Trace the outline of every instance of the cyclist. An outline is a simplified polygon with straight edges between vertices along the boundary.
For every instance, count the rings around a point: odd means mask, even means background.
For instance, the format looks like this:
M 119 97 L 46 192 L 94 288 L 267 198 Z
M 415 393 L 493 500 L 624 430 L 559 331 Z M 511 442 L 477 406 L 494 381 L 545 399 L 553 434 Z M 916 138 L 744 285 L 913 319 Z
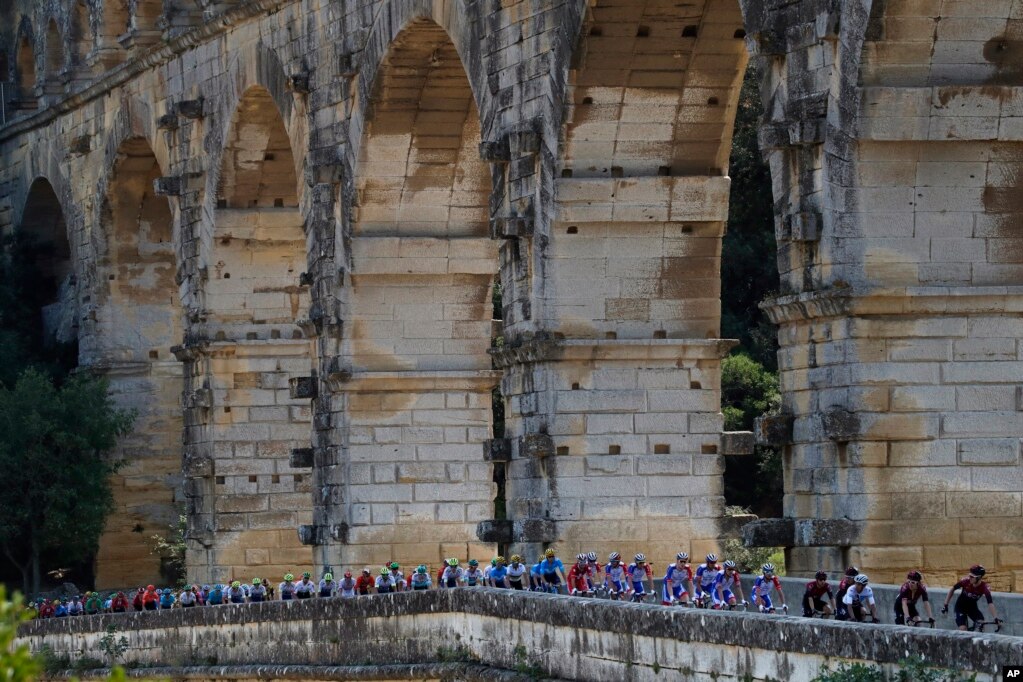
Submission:
M 613 552 L 609 555 L 604 574 L 604 586 L 613 600 L 617 600 L 628 591 L 628 574 L 626 566 L 621 563 L 621 555 L 617 552 Z
M 530 582 L 530 589 L 533 591 L 542 591 L 543 587 L 542 575 L 540 571 L 540 567 L 545 557 L 542 554 L 537 560 L 537 562 L 530 567 L 530 574 L 529 578 Z
M 855 583 L 854 579 L 859 573 L 857 568 L 853 566 L 846 569 L 843 579 L 840 582 L 837 589 L 835 602 L 836 608 L 835 620 L 842 621 L 848 620 L 849 616 L 848 611 L 844 602 L 844 597 L 846 593 Z
M 428 590 L 432 585 L 432 580 L 429 574 L 426 566 L 421 564 L 416 569 L 409 579 L 409 588 L 414 591 Z
M 398 591 L 395 583 L 395 579 L 387 567 L 382 567 L 380 570 L 380 574 L 377 578 L 375 584 L 377 594 L 387 594 Z
M 630 564 L 627 570 L 631 587 L 633 601 L 642 602 L 647 594 L 653 592 L 653 586 L 652 571 L 643 553 L 637 553 L 634 558 L 634 563 Z M 645 582 L 649 582 L 650 590 L 645 590 Z
M 711 553 L 705 556 L 706 562 L 698 566 L 695 573 L 694 588 L 695 593 L 694 598 L 698 606 L 708 607 L 713 601 L 713 586 L 716 580 L 718 574 L 722 571 L 722 567 L 717 563 L 717 554 Z
M 441 575 L 440 587 L 445 588 L 455 588 L 460 586 L 464 581 L 464 571 L 459 566 L 459 560 L 456 558 L 451 558 L 447 560 L 447 565 Z
M 84 614 L 84 606 L 81 600 L 81 595 L 75 595 L 69 603 L 67 608 L 69 616 L 79 616 Z
M 503 556 L 496 557 L 496 564 L 491 569 L 489 575 L 489 583 L 492 587 L 508 589 L 510 586 L 507 578 L 508 574 L 508 568 Z
M 689 560 L 689 555 L 685 552 L 679 552 L 676 556 L 676 561 L 668 565 L 663 579 L 662 590 L 662 605 L 669 606 L 678 603 L 689 604 L 689 592 L 693 584 L 693 575 Z M 685 587 L 688 582 L 689 587 Z
M 333 574 L 328 572 L 323 575 L 323 578 L 320 582 L 318 588 L 318 596 L 322 598 L 327 598 L 332 597 L 336 593 L 337 585 L 333 578 Z
M 123 613 L 127 611 L 129 607 L 129 602 L 124 592 L 118 592 L 112 601 L 111 608 L 112 612 L 117 613 Z
M 463 574 L 463 579 L 467 586 L 472 587 L 479 585 L 485 585 L 484 578 L 484 572 L 479 567 L 479 563 L 475 558 L 468 561 L 469 567 Z
M 64 598 L 60 600 L 54 600 L 55 608 L 53 613 L 53 617 L 58 618 L 68 617 L 67 600 L 68 599 Z
M 231 585 L 227 592 L 227 598 L 230 603 L 235 604 L 242 604 L 245 600 L 245 594 L 240 581 L 236 580 L 232 581 Z
M 544 558 L 540 563 L 539 569 L 544 585 L 548 591 L 557 593 L 560 585 L 566 583 L 565 571 L 563 563 L 557 558 L 553 549 L 549 548 L 545 550 Z
M 590 586 L 588 582 L 589 572 L 589 568 L 586 555 L 581 553 L 576 556 L 577 562 L 571 566 L 568 572 L 567 579 L 567 583 L 570 595 L 579 596 L 588 594 L 590 590 Z
M 491 574 L 492 570 L 496 567 L 497 563 L 497 557 L 495 556 L 490 560 L 489 564 L 483 570 L 483 582 L 482 580 L 484 586 L 492 586 L 491 579 Z
M 352 572 L 349 570 L 344 573 L 341 581 L 339 581 L 337 595 L 343 598 L 353 598 L 356 596 L 357 582 L 353 579 Z
M 369 568 L 365 567 L 361 572 L 360 576 L 356 579 L 356 583 L 355 587 L 358 594 L 364 596 L 370 594 L 369 590 L 374 587 L 374 581 Z
M 807 583 L 802 602 L 803 617 L 812 617 L 816 611 L 826 616 L 835 614 L 835 602 L 831 587 L 827 580 L 827 573 L 823 571 L 817 571 L 814 580 Z
M 394 580 L 395 586 L 395 591 L 402 591 L 405 586 L 405 577 L 400 568 L 399 562 L 393 561 L 389 564 L 390 574 L 391 578 Z
M 134 595 L 132 601 L 132 608 L 137 612 L 143 610 L 143 596 L 145 592 L 145 587 L 139 587 L 137 591 Z
M 249 599 L 250 603 L 259 603 L 266 600 L 266 589 L 261 578 L 254 578 L 252 582 L 252 586 L 249 591 Z
M 592 592 L 600 579 L 603 571 L 602 567 L 595 552 L 591 551 L 586 554 L 588 571 L 587 579 L 589 590 Z
M 753 589 L 754 603 L 758 606 L 760 611 L 766 613 L 773 613 L 775 610 L 771 597 L 771 592 L 776 589 L 778 592 L 781 602 L 781 608 L 787 611 L 784 593 L 779 579 L 775 574 L 775 566 L 771 563 L 767 563 L 762 566 L 762 575 L 758 576 L 754 581 Z
M 723 571 L 718 574 L 713 589 L 713 609 L 723 609 L 726 605 L 731 609 L 737 605 L 736 592 L 744 604 L 745 602 L 741 582 L 741 577 L 734 561 L 728 560 L 723 563 Z
M 294 576 L 291 572 L 284 575 L 284 581 L 279 584 L 278 589 L 279 594 L 282 601 L 289 601 L 295 598 L 296 585 L 294 583 Z
M 218 583 L 213 585 L 207 597 L 207 603 L 212 606 L 221 605 L 224 603 L 223 587 Z
M 295 587 L 295 597 L 300 600 L 311 598 L 317 590 L 317 585 L 310 580 L 311 576 L 310 572 L 304 572 L 302 579 Z
M 948 605 L 952 597 L 957 590 L 962 590 L 954 606 L 955 621 L 959 630 L 972 630 L 980 622 L 984 620 L 979 608 L 979 600 L 984 597 L 993 622 L 1000 624 L 988 584 L 983 579 L 987 571 L 983 566 L 976 564 L 970 567 L 969 575 L 951 587 L 946 596 L 941 612 L 945 615 L 948 611 Z M 969 621 L 973 621 L 973 627 L 969 626 Z
M 519 590 L 524 590 L 523 577 L 529 570 L 529 567 L 522 563 L 520 555 L 515 554 L 510 557 L 510 562 L 507 567 L 507 583 L 512 589 Z
M 86 592 L 86 600 L 84 604 L 84 612 L 88 615 L 94 615 L 100 613 L 102 610 L 102 600 L 98 592 Z
M 159 607 L 159 594 L 155 587 L 151 584 L 146 586 L 146 590 L 143 594 L 143 608 L 148 611 L 153 610 L 157 610 Z
M 901 625 L 909 624 L 913 625 L 922 621 L 916 605 L 918 601 L 922 600 L 930 623 L 934 622 L 933 613 L 930 606 L 926 587 L 923 582 L 922 575 L 919 571 L 914 570 L 907 573 L 907 580 L 902 586 L 894 605 L 895 615 L 895 623 Z
M 843 602 L 846 606 L 850 618 L 859 622 L 866 622 L 868 613 L 871 617 L 871 623 L 880 623 L 877 614 L 876 603 L 871 589 L 868 585 L 869 579 L 867 575 L 862 573 L 855 576 L 853 586 L 847 590 L 843 598 Z
M 160 606 L 161 610 L 172 609 L 176 601 L 176 600 L 170 588 L 165 588 L 162 592 L 160 600 Z
M 194 608 L 197 604 L 196 597 L 191 585 L 186 585 L 178 597 L 178 602 L 182 608 Z

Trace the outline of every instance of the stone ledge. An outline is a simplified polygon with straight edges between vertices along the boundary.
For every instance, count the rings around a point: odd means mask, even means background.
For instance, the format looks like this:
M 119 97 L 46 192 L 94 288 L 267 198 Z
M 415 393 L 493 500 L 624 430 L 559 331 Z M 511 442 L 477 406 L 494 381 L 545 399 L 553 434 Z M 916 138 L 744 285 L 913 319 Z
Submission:
M 496 348 L 489 351 L 497 367 L 502 369 L 515 365 L 551 361 L 638 360 L 673 362 L 680 359 L 722 359 L 737 345 L 738 341 L 727 339 L 542 339 L 527 342 L 519 346 Z
M 159 667 L 129 669 L 124 672 L 129 678 L 175 680 L 297 680 L 304 681 L 311 680 L 336 682 L 382 680 L 463 680 L 467 682 L 525 682 L 536 680 L 535 676 L 475 663 L 463 662 L 392 665 L 359 665 L 345 666 L 313 665 L 258 665 Z M 90 679 L 107 679 L 111 671 L 105 668 L 81 672 L 69 670 L 54 676 L 59 677 Z M 546 678 L 558 682 L 556 678 Z
M 336 391 L 373 393 L 390 392 L 465 390 L 479 392 L 488 392 L 498 385 L 502 376 L 502 372 L 491 370 L 446 371 L 418 370 L 387 372 L 355 372 L 337 371 L 327 375 L 331 389 Z

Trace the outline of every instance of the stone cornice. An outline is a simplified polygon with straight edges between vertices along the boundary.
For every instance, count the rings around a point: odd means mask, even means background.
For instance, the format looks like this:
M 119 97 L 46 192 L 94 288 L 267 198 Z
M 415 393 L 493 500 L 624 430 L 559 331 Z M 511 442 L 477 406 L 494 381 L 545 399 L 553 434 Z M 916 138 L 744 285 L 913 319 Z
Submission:
M 425 370 L 352 372 L 340 370 L 329 373 L 327 380 L 331 390 L 349 393 L 356 393 L 442 391 L 490 391 L 499 383 L 502 373 L 494 370 L 444 371 Z
M 512 347 L 493 348 L 489 351 L 496 367 L 501 368 L 524 364 L 554 361 L 631 360 L 660 361 L 674 361 L 680 359 L 721 359 L 739 342 L 734 340 L 722 339 L 537 339 Z
M 850 288 L 811 292 L 768 299 L 759 304 L 773 323 L 778 324 L 807 320 L 851 316 L 920 315 L 1001 314 L 1023 314 L 1023 286 L 999 286 L 953 287 L 930 286 L 889 288 L 864 291 Z
M 163 65 L 184 52 L 224 33 L 231 28 L 249 19 L 260 15 L 273 13 L 295 0 L 252 0 L 236 7 L 167 42 L 161 42 L 158 46 L 138 57 L 133 57 L 94 80 L 87 86 L 66 96 L 61 100 L 28 116 L 15 118 L 5 126 L 0 127 L 0 143 L 25 132 L 45 125 L 60 116 L 104 95 L 150 69 Z

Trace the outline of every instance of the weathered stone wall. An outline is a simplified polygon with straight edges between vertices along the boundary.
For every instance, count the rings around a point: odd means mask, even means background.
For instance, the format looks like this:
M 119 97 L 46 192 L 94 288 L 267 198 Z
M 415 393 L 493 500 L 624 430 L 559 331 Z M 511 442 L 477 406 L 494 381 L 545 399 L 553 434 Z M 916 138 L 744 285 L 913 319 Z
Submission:
M 786 449 L 786 518 L 766 540 L 788 546 L 794 572 L 856 564 L 883 580 L 920 566 L 942 581 L 977 560 L 992 568 L 995 585 L 1019 590 L 1023 523 L 1019 458 L 1018 239 L 1018 12 L 1008 0 L 965 1 L 946 11 L 931 3 L 707 0 L 680 6 L 644 1 L 343 0 L 139 0 L 130 3 L 15 0 L 0 7 L 0 79 L 16 84 L 18 110 L 0 131 L 0 230 L 38 235 L 56 247 L 45 276 L 54 298 L 46 316 L 58 334 L 79 338 L 81 365 L 110 376 L 120 401 L 141 407 L 140 431 L 123 445 L 131 465 L 116 480 L 118 510 L 100 544 L 99 584 L 116 585 L 154 580 L 157 564 L 140 540 L 187 510 L 190 578 L 214 581 L 321 565 L 426 561 L 538 549 L 644 551 L 660 566 L 681 548 L 698 555 L 719 544 L 724 457 L 749 450 L 744 438 L 720 432 L 720 361 L 731 345 L 719 338 L 721 239 L 727 214 L 727 162 L 737 95 L 749 50 L 760 68 L 767 114 L 760 141 L 772 166 L 783 289 L 767 308 L 780 327 L 784 411 L 772 433 Z M 500 383 L 506 409 L 505 438 L 492 440 L 491 389 Z M 501 281 L 503 311 L 491 310 L 494 281 Z
M 1012 637 L 776 617 L 769 621 L 761 615 L 684 610 L 495 590 L 482 588 L 409 593 L 381 597 L 251 605 L 33 622 L 22 626 L 19 640 L 37 651 L 45 644 L 57 655 L 96 651 L 110 624 L 129 640 L 125 661 L 157 666 L 322 665 L 337 666 L 433 662 L 444 656 L 461 655 L 500 669 L 513 670 L 534 666 L 547 675 L 572 680 L 653 679 L 783 680 L 810 681 L 826 662 L 871 661 L 890 668 L 907 657 L 918 657 L 937 668 L 977 674 L 977 680 L 1001 679 L 1001 666 L 1023 658 L 1023 641 Z M 292 646 L 267 646 L 271 641 L 296 643 Z

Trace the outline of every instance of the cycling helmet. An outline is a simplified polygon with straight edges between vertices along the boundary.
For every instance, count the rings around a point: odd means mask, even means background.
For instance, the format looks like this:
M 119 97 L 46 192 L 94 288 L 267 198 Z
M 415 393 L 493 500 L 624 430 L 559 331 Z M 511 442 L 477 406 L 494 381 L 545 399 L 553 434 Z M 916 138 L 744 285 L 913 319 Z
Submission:
M 620 561 L 621 557 L 621 555 L 617 552 L 612 552 L 608 557 L 608 562 Z
M 400 567 L 399 563 L 397 562 L 391 562 L 389 566 L 390 569 L 395 570 L 399 569 Z
M 333 576 L 332 573 L 325 573 L 323 579 L 329 582 L 333 580 Z
M 974 564 L 974 565 L 970 567 L 970 575 L 977 577 L 982 577 L 986 574 L 986 570 L 983 566 L 978 564 Z
M 236 580 L 232 581 L 231 586 L 233 588 L 239 588 L 241 587 L 241 583 L 239 580 Z
M 646 561 L 646 556 L 642 553 L 637 553 L 634 558 L 636 563 L 641 563 Z
M 496 556 L 490 560 L 490 563 L 492 567 L 496 567 L 498 561 Z
M 496 562 L 499 563 L 506 563 L 505 557 L 500 555 L 496 557 Z
M 184 591 L 189 592 L 187 591 L 192 591 L 192 585 L 190 584 L 186 584 L 184 587 Z M 80 598 L 76 596 L 75 599 L 79 599 Z
M 762 567 L 762 571 L 765 573 L 772 573 L 775 571 L 775 567 L 773 563 L 765 563 Z
M 855 578 L 855 582 L 860 584 L 865 585 L 869 582 L 869 577 L 865 574 L 858 574 Z
M 285 574 L 284 579 L 286 581 L 292 581 L 294 580 L 294 576 L 292 573 L 289 573 Z
M 711 553 L 707 555 L 706 556 L 706 562 L 709 564 L 717 563 L 716 562 L 718 558 L 716 554 L 712 553 Z
M 577 554 L 576 558 L 578 562 L 585 562 L 587 558 L 587 557 L 585 553 L 581 553 Z
M 447 560 L 447 564 L 452 567 L 457 567 L 460 561 L 456 558 L 451 558 Z
M 210 587 L 209 585 L 205 585 L 205 584 L 202 586 L 202 590 L 206 592 L 209 592 L 211 588 Z
M 907 575 L 907 579 L 913 581 L 919 582 L 922 581 L 922 574 L 916 570 L 912 570 Z
M 518 554 L 514 554 L 512 555 L 511 555 L 510 559 L 512 563 L 516 563 L 520 562 L 521 558 Z
M 386 567 L 381 567 L 380 572 L 381 576 L 387 576 L 390 570 Z
M 827 573 L 823 571 L 817 571 L 815 575 L 815 579 L 820 580 L 826 580 L 827 578 Z
M 302 575 L 304 579 L 309 579 L 311 576 L 312 575 L 308 572 L 304 572 Z
M 677 560 L 680 561 L 688 561 L 689 557 L 688 553 L 684 552 L 679 552 L 676 556 Z
M 544 553 L 545 557 L 549 558 L 553 558 L 555 555 L 555 551 L 551 548 L 547 548 Z
M 366 575 L 370 575 L 371 572 L 369 568 L 367 567 L 366 567 L 362 569 L 362 573 Z
M 261 581 L 260 578 L 254 578 L 252 581 L 253 585 L 257 586 L 261 585 Z
M 424 574 L 428 571 L 424 565 L 421 565 L 417 567 L 416 572 L 419 574 Z
M 344 578 L 348 579 L 352 578 L 352 573 L 349 569 L 349 571 L 345 571 L 344 576 Z
M 153 591 L 156 589 L 154 585 L 150 584 L 151 585 L 147 585 L 146 590 L 149 591 Z
M 471 567 L 476 567 L 480 564 L 479 563 L 476 559 L 472 559 L 468 562 Z
M 845 576 L 850 577 L 855 577 L 859 572 L 856 567 L 852 566 L 852 567 L 847 568 L 845 572 Z
M 726 560 L 723 565 L 726 569 L 730 568 L 732 569 L 736 568 L 736 564 L 734 561 L 730 560 Z
M 586 556 L 587 560 L 593 562 L 597 561 L 597 555 L 596 553 L 591 551 L 592 552 L 588 552 Z

